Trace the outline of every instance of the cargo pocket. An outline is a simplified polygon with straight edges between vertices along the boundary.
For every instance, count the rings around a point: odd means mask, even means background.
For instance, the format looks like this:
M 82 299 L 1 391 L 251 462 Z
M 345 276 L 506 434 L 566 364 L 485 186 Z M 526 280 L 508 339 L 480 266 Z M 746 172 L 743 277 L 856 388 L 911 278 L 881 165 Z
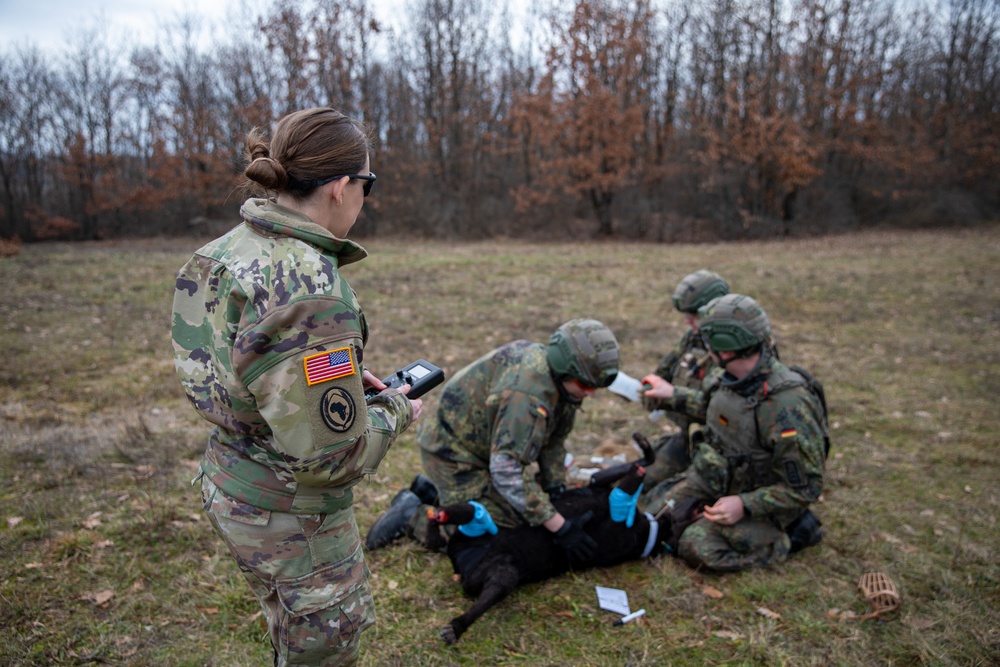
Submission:
M 262 509 L 237 500 L 227 495 L 206 477 L 203 478 L 202 493 L 204 509 L 219 518 L 235 521 L 243 524 L 262 527 L 268 525 L 271 514 L 270 510 Z
M 360 543 L 354 554 L 342 561 L 297 578 L 275 580 L 275 590 L 283 611 L 282 630 L 284 649 L 297 656 L 296 660 L 304 662 L 307 655 L 315 651 L 320 655 L 331 647 L 345 648 L 357 644 L 361 632 L 373 624 L 375 619 L 371 588 L 368 582 L 369 573 Z

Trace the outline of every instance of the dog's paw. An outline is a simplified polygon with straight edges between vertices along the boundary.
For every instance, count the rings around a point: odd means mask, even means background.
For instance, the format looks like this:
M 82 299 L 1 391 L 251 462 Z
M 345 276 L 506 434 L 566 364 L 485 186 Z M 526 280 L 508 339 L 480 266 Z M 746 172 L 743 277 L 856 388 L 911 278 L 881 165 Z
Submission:
M 448 645 L 454 645 L 458 641 L 458 637 L 453 626 L 450 623 L 441 628 L 440 635 L 443 641 Z

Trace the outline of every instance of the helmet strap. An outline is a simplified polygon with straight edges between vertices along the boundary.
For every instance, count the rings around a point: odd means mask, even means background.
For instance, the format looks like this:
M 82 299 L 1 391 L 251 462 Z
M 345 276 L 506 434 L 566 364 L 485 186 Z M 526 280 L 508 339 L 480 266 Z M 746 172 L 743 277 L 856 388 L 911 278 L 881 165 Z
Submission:
M 750 357 L 759 350 L 760 356 L 753 368 L 748 371 L 742 378 L 737 378 L 729 371 L 724 368 L 726 375 L 722 381 L 722 385 L 740 393 L 755 382 L 755 378 L 760 379 L 760 369 L 766 363 L 769 356 L 767 352 L 767 346 L 756 346 L 747 350 L 739 351 L 745 354 L 738 354 L 727 361 Z
M 559 375 L 550 372 L 550 374 L 554 381 L 561 400 L 574 404 L 582 403 L 582 400 L 570 394 L 564 385 L 564 381 L 572 380 L 576 379 L 567 374 Z

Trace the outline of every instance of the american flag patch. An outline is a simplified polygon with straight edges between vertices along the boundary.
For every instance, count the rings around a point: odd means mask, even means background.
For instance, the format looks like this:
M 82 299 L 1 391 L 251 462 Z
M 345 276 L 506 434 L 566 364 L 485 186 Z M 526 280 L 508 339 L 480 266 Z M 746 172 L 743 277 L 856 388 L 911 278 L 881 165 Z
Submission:
M 334 350 L 311 355 L 304 358 L 303 360 L 307 385 L 311 386 L 323 382 L 349 376 L 355 373 L 351 351 L 350 347 L 345 347 Z
M 784 438 L 793 437 L 797 435 L 797 429 L 785 429 L 781 431 L 781 437 Z

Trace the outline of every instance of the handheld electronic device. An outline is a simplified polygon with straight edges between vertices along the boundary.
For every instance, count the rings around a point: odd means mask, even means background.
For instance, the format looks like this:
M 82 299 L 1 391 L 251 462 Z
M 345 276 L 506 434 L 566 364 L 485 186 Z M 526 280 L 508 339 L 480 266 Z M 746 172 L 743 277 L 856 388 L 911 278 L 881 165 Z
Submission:
M 406 384 L 410 384 L 410 390 L 407 396 L 412 399 L 419 398 L 430 390 L 442 383 L 444 379 L 444 370 L 422 359 L 420 359 L 398 370 L 393 375 L 382 379 L 387 388 L 397 388 Z M 369 387 L 366 391 L 366 398 L 370 398 L 378 394 L 380 390 Z

